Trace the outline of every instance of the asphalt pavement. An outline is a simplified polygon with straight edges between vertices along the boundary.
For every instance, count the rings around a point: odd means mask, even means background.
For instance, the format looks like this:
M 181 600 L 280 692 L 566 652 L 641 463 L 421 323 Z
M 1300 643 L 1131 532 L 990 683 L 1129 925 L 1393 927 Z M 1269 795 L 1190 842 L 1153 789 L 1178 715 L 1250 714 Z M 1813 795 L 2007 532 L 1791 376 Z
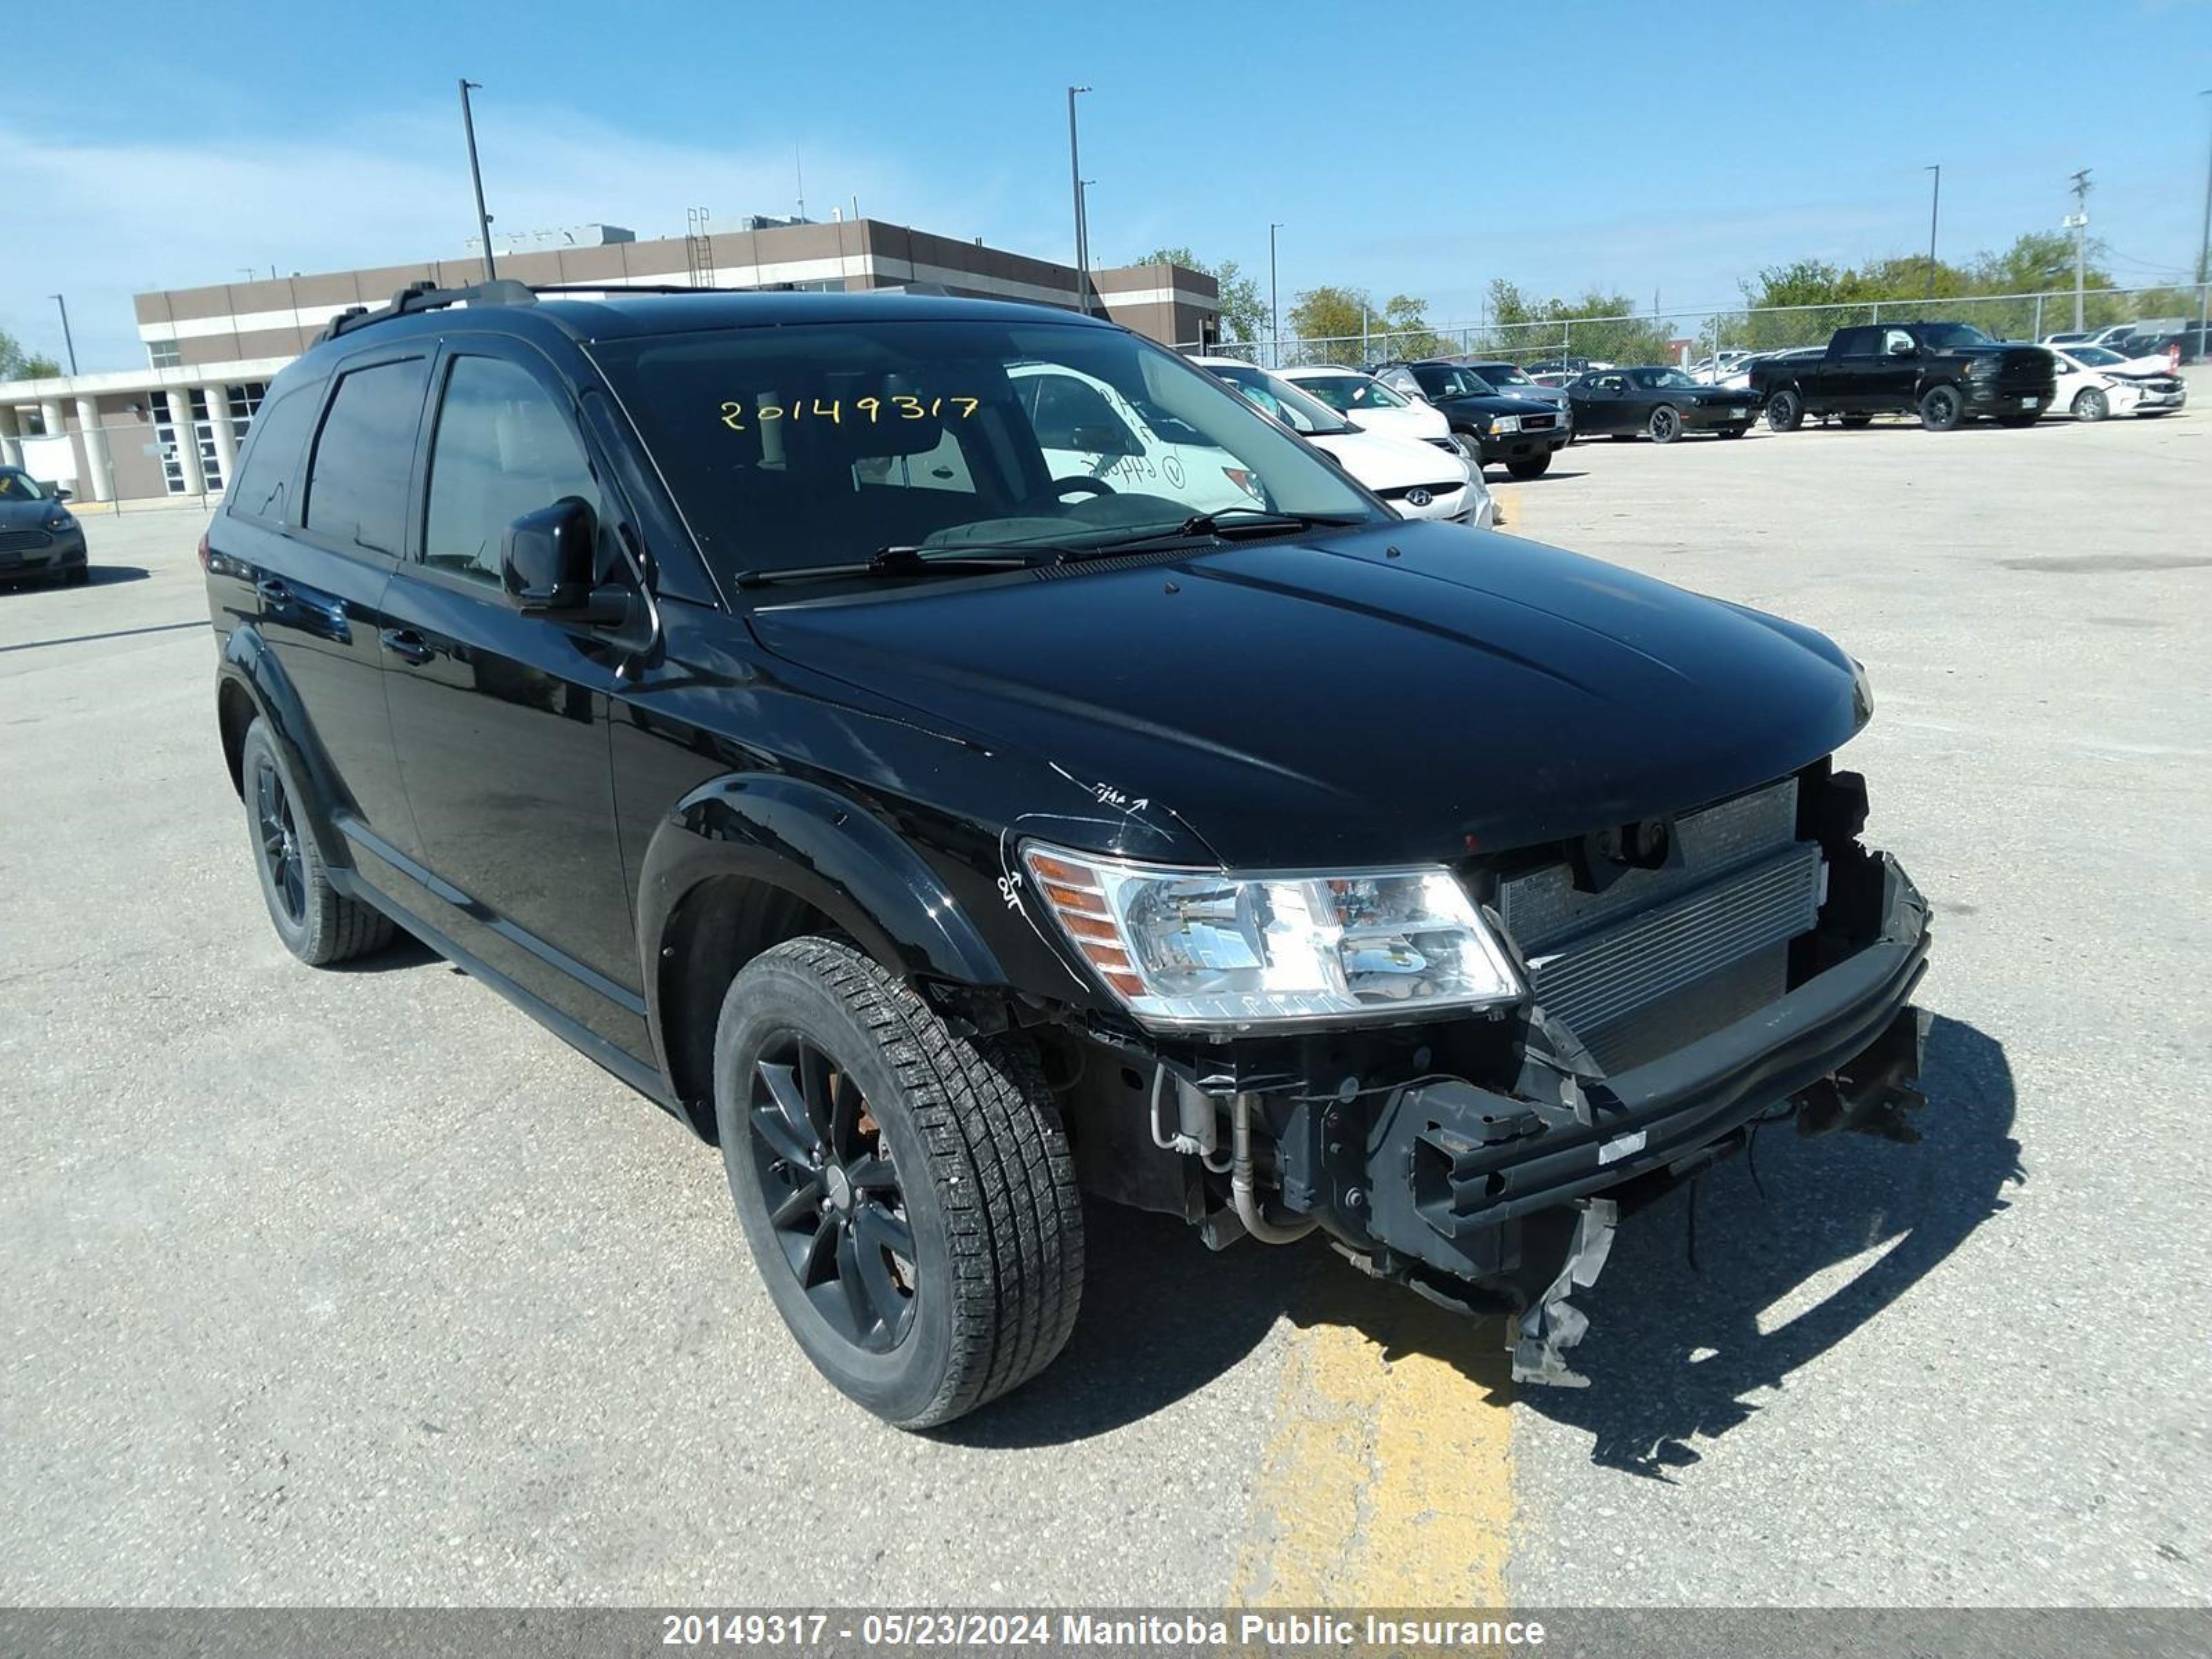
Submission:
M 1795 1140 L 1785 1128 L 1625 1228 L 1585 1310 L 1584 1390 L 1512 1389 L 1496 1323 L 1458 1322 L 1308 1247 L 1211 1255 L 1173 1223 L 1094 1208 L 1085 1320 L 1057 1367 L 1000 1406 L 930 1437 L 884 1429 L 814 1377 L 752 1277 L 712 1150 L 465 975 L 413 946 L 337 973 L 300 968 L 268 927 L 215 735 L 212 657 L 190 511 L 91 518 L 92 585 L 0 592 L 0 1603 L 1212 1604 L 1234 1599 L 1530 1604 L 2140 1604 L 2212 1600 L 2204 1103 L 2212 950 L 2212 419 L 1929 434 L 1903 427 L 1571 447 L 1544 481 L 1501 489 L 1513 529 L 1824 628 L 1869 665 L 1877 718 L 1844 756 L 1870 780 L 1873 840 L 1899 853 L 1934 903 L 1938 929 L 1923 1141 Z

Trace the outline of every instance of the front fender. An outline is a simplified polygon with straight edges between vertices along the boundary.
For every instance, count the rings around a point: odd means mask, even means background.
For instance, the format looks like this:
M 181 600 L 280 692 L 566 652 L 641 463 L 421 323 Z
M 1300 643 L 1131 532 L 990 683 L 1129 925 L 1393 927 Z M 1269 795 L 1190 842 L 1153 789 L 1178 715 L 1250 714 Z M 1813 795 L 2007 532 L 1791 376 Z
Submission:
M 258 630 L 243 623 L 232 629 L 223 640 L 218 669 L 218 709 L 222 706 L 225 687 L 235 687 L 264 722 L 295 775 L 307 782 L 306 800 L 295 802 L 295 811 L 302 811 L 317 850 L 326 866 L 350 868 L 351 852 L 329 815 L 328 803 L 340 799 L 332 769 L 314 734 L 297 691 Z M 236 738 L 242 742 L 245 726 L 240 726 Z M 226 730 L 227 759 L 231 738 Z
M 866 809 L 822 786 L 775 774 L 742 774 L 715 778 L 684 797 L 657 829 L 641 866 L 636 908 L 648 1006 L 658 1023 L 662 948 L 671 921 L 688 894 L 704 880 L 732 876 L 757 880 L 793 894 L 827 916 L 877 959 L 910 979 L 988 988 L 1008 983 L 999 957 L 933 869 L 895 832 Z

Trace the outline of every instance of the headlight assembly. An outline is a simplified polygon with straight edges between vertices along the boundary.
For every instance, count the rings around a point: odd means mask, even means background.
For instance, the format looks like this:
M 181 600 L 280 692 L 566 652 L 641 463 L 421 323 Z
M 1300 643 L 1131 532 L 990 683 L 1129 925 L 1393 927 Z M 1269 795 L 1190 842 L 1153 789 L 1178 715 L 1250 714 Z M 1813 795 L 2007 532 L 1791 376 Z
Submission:
M 1066 939 L 1133 1016 L 1148 1026 L 1224 1030 L 1369 1018 L 1401 1018 L 1514 1002 L 1522 993 L 1510 964 L 1455 876 L 1441 866 L 1328 874 L 1258 874 L 1140 866 L 1030 842 L 1023 853 L 1031 879 Z
M 1516 415 L 1493 416 L 1489 421 L 1487 430 L 1492 435 L 1500 435 L 1519 432 L 1521 428 L 1521 418 Z

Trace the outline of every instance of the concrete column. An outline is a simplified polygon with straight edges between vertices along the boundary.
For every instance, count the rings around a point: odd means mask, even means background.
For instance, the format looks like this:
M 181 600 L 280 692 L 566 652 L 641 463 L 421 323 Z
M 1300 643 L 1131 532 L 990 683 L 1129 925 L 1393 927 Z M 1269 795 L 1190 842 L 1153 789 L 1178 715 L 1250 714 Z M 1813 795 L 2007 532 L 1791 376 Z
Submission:
M 212 385 L 203 389 L 210 411 L 213 439 L 223 488 L 226 492 L 234 481 L 237 465 L 237 449 L 228 387 L 222 385 Z
M 23 453 L 20 440 L 20 425 L 15 409 L 12 405 L 0 404 L 0 465 L 21 467 Z
M 204 495 L 205 483 L 200 462 L 189 392 L 184 387 L 171 387 L 165 392 L 183 478 L 185 494 Z
M 87 498 L 96 503 L 113 500 L 114 489 L 106 432 L 102 426 L 95 399 L 88 397 L 76 399 L 76 410 L 87 470 L 81 483 Z
M 62 402 L 57 398 L 46 398 L 41 400 L 39 405 L 45 434 L 49 436 L 66 435 Z

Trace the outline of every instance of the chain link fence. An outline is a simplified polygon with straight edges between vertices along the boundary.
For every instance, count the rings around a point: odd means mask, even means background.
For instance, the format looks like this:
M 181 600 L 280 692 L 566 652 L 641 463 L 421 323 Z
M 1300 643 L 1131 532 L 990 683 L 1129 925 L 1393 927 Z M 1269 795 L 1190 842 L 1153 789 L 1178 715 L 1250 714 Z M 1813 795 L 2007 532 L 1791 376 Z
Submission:
M 1511 362 L 1529 368 L 1586 361 L 1612 363 L 1670 363 L 1705 357 L 1719 349 L 1765 350 L 1825 344 L 1837 328 L 1887 321 L 1942 320 L 1972 323 L 1996 338 L 2032 341 L 2075 327 L 2075 292 L 2069 289 L 2035 293 L 1782 307 L 1745 307 L 1502 324 L 1452 324 L 1418 330 L 1319 337 L 1297 336 L 1218 344 L 1205 349 L 1272 368 L 1327 362 L 1351 367 L 1443 355 Z M 2174 288 L 2086 290 L 2080 325 L 2087 331 L 2130 322 L 2156 322 L 2173 331 L 2195 327 L 2197 301 L 2193 289 L 2186 317 L 2173 312 Z M 2191 332 L 2190 356 L 2205 355 Z M 2154 302 L 2164 314 L 2153 316 L 2143 307 Z M 1197 342 L 1177 347 L 1195 353 Z

